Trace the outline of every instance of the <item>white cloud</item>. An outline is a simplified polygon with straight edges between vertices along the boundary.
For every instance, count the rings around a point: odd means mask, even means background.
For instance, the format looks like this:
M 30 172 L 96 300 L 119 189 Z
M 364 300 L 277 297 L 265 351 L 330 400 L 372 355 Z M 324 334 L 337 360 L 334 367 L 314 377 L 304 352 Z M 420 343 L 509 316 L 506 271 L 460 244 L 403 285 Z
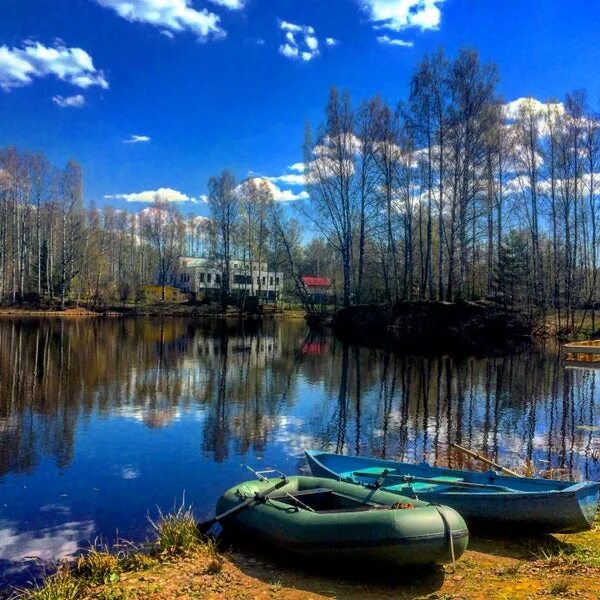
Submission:
M 377 36 L 377 41 L 383 44 L 402 47 L 412 48 L 415 43 L 412 41 L 408 41 L 396 38 L 391 38 L 387 35 Z
M 296 193 L 291 190 L 283 190 L 273 183 L 273 181 L 269 178 L 256 177 L 251 179 L 257 183 L 265 182 L 267 185 L 275 202 L 285 202 L 301 200 L 308 198 L 308 192 L 303 191 Z
M 144 135 L 134 135 L 136 134 L 132 135 L 128 138 L 124 140 L 123 139 L 123 143 L 130 144 L 143 143 L 147 143 L 151 141 L 151 137 Z
M 85 99 L 82 95 L 78 94 L 78 95 L 63 97 L 65 96 L 58 95 L 53 97 L 52 101 L 59 106 L 64 108 L 68 107 L 72 107 L 79 108 L 85 106 Z
M 98 86 L 104 89 L 108 89 L 109 85 L 103 72 L 95 69 L 91 56 L 80 48 L 68 48 L 59 43 L 54 47 L 48 47 L 38 42 L 27 41 L 23 48 L 10 48 L 4 45 L 0 47 L 0 87 L 6 91 L 13 89 L 30 85 L 34 79 L 52 75 L 63 81 L 80 88 L 86 89 L 92 86 Z
M 116 194 L 103 196 L 106 199 L 112 199 L 123 200 L 127 202 L 151 203 L 158 202 L 162 202 L 171 203 L 169 202 L 180 203 L 188 202 L 195 203 L 198 201 L 193 198 L 188 196 L 180 191 L 169 188 L 160 188 L 157 190 L 145 191 L 136 193 Z
M 231 10 L 240 10 L 244 8 L 246 4 L 247 0 L 209 0 L 214 4 L 227 8 Z
M 197 10 L 193 8 L 191 0 L 96 0 L 97 3 L 104 7 L 111 8 L 121 17 L 131 22 L 147 23 L 159 28 L 167 35 L 180 32 L 189 31 L 196 35 L 199 40 L 204 41 L 210 38 L 220 38 L 226 36 L 225 32 L 220 26 L 220 17 L 206 9 Z M 240 3 L 235 0 L 221 0 L 220 5 Z
M 285 21 L 280 21 L 280 28 L 285 34 L 285 43 L 279 46 L 279 53 L 288 58 L 295 59 L 299 59 L 307 62 L 320 55 L 319 46 L 319 42 L 317 38 L 313 27 L 306 25 L 300 25 Z
M 522 97 L 504 105 L 504 110 L 505 118 L 512 120 L 518 119 L 521 110 L 531 110 L 534 114 L 542 116 L 553 112 L 558 115 L 564 114 L 565 111 L 563 103 L 546 103 L 532 97 Z
M 299 162 L 293 164 L 288 167 L 289 170 L 302 173 L 305 171 L 305 166 L 303 162 Z
M 397 31 L 418 27 L 421 31 L 438 29 L 441 21 L 441 11 L 439 7 L 445 0 L 359 0 L 361 5 L 367 12 L 377 28 L 385 28 Z
M 328 37 L 325 39 L 326 45 L 331 47 L 335 46 L 339 43 L 337 39 L 330 37 Z
M 278 182 L 294 186 L 299 186 L 305 184 L 305 178 L 303 174 L 285 174 L 280 176 L 272 177 L 267 177 L 268 180 L 274 182 Z

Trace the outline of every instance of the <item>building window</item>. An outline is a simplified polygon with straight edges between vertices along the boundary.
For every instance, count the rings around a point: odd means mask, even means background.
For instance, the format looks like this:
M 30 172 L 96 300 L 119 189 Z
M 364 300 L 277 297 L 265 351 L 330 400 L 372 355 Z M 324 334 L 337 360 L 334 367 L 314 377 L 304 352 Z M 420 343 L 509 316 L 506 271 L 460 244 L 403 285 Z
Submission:
M 199 280 L 202 284 L 203 283 L 205 279 L 205 275 L 204 272 L 201 272 L 199 275 Z
M 215 282 L 218 284 L 222 283 L 221 282 L 221 276 L 220 274 L 216 274 L 215 277 Z
M 211 275 L 209 272 L 207 275 L 207 283 L 211 283 Z
M 276 286 L 279 286 L 280 281 L 278 276 L 277 278 L 276 276 L 275 282 L 276 280 Z
M 260 279 L 257 275 L 256 282 L 256 284 L 259 285 L 260 283 Z
M 266 283 L 266 277 L 263 276 L 262 279 L 262 285 L 264 286 Z
M 251 285 L 252 283 L 252 277 L 250 276 L 236 274 L 236 275 L 233 276 L 233 282 L 234 284 L 243 285 L 241 284 Z
M 273 277 L 271 276 L 269 280 L 269 285 L 272 286 L 273 286 Z

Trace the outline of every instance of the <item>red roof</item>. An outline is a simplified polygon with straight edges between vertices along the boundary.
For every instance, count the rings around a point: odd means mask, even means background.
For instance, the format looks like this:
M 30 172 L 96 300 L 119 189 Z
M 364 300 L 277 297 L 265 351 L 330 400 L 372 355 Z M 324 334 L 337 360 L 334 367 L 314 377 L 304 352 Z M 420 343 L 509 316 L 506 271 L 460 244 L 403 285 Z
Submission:
M 310 287 L 331 287 L 331 282 L 330 278 L 324 277 L 303 276 L 302 280 L 305 286 Z

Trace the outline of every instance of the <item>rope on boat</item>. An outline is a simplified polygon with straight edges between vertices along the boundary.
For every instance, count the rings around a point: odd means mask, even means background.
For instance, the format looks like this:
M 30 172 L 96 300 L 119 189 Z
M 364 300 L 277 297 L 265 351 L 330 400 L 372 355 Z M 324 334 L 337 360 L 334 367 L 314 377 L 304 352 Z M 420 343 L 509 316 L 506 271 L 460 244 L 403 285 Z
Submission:
M 428 505 L 435 507 L 439 514 L 444 524 L 445 530 L 447 530 L 449 538 L 449 543 L 452 561 L 453 572 L 457 571 L 456 570 L 456 560 L 455 555 L 453 535 L 451 527 L 445 515 L 441 509 L 442 507 L 438 504 L 431 503 Z

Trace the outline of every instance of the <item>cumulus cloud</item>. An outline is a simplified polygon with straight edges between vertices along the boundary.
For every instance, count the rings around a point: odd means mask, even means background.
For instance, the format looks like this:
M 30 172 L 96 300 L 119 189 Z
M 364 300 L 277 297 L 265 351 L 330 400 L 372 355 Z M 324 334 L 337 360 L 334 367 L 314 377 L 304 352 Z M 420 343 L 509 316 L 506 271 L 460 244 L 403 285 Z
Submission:
M 247 0 L 209 0 L 214 4 L 224 7 L 231 10 L 240 10 L 244 8 L 246 4 Z
M 417 28 L 422 31 L 438 29 L 441 22 L 441 11 L 439 7 L 445 0 L 359 0 L 361 4 L 377 28 L 385 28 L 396 31 L 400 31 L 412 28 Z
M 147 143 L 151 141 L 151 137 L 144 135 L 134 135 L 136 134 L 132 135 L 128 138 L 122 141 L 125 143 L 128 144 L 144 143 Z
M 334 46 L 338 44 L 338 40 L 335 40 L 337 39 L 331 37 L 327 37 L 325 40 L 327 46 L 333 47 Z
M 305 169 L 305 166 L 303 162 L 299 162 L 293 164 L 288 167 L 289 170 L 301 173 L 304 173 Z
M 275 202 L 287 202 L 306 199 L 308 196 L 307 192 L 301 191 L 297 193 L 290 190 L 283 190 L 272 181 L 272 178 L 255 177 L 251 179 L 258 184 L 264 182 L 268 187 Z
M 279 52 L 284 56 L 288 58 L 301 60 L 307 62 L 320 55 L 319 46 L 319 42 L 315 34 L 314 28 L 307 25 L 299 25 L 285 21 L 280 21 L 280 29 L 285 33 L 285 43 L 280 45 Z
M 193 8 L 191 0 L 95 0 L 100 5 L 113 10 L 121 17 L 131 22 L 147 23 L 161 29 L 163 33 L 170 35 L 187 31 L 193 33 L 201 41 L 220 38 L 226 35 L 220 24 L 220 17 L 204 8 L 199 10 Z M 216 4 L 227 5 L 231 8 L 237 4 L 244 4 L 239 0 L 217 0 Z
M 524 110 L 531 110 L 534 114 L 543 115 L 550 113 L 554 113 L 558 115 L 564 114 L 565 110 L 563 103 L 546 103 L 532 97 L 522 97 L 504 105 L 504 114 L 506 119 L 513 120 L 518 118 L 521 111 Z
M 171 188 L 160 188 L 157 190 L 153 190 L 134 193 L 113 194 L 104 196 L 105 199 L 112 199 L 123 200 L 127 202 L 150 203 L 158 202 L 171 203 L 182 203 L 186 202 L 197 203 L 198 201 L 179 191 Z
M 85 99 L 82 95 L 78 94 L 79 95 L 68 96 L 66 97 L 59 95 L 53 97 L 52 101 L 59 106 L 65 108 L 70 107 L 79 108 L 85 106 Z
M 105 90 L 110 86 L 103 72 L 96 70 L 91 56 L 81 48 L 69 48 L 59 43 L 54 47 L 48 47 L 38 42 L 27 41 L 23 48 L 10 48 L 6 45 L 0 46 L 0 88 L 6 91 L 29 85 L 37 78 L 41 78 L 52 75 L 65 82 L 77 87 L 84 89 L 94 86 L 98 86 Z
M 377 37 L 377 41 L 382 44 L 409 48 L 413 48 L 414 42 L 400 39 L 396 38 L 391 38 L 387 35 L 382 35 Z
M 267 179 L 270 181 L 283 183 L 288 185 L 297 186 L 304 185 L 305 181 L 305 178 L 303 174 L 286 174 L 274 177 L 268 177 Z

